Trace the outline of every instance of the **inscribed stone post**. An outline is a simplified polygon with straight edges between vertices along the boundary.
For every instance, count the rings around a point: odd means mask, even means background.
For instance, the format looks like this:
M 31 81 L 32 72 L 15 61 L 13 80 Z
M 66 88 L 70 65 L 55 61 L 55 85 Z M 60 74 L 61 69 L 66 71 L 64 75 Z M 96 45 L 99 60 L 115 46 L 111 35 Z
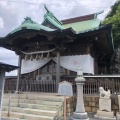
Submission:
M 72 84 L 70 82 L 64 81 L 60 83 L 59 82 L 58 94 L 64 96 L 64 120 L 66 120 L 66 96 L 73 96 Z
M 58 95 L 67 96 L 73 96 L 73 92 L 72 85 L 70 82 L 64 81 L 60 83 L 59 84 L 58 91 Z

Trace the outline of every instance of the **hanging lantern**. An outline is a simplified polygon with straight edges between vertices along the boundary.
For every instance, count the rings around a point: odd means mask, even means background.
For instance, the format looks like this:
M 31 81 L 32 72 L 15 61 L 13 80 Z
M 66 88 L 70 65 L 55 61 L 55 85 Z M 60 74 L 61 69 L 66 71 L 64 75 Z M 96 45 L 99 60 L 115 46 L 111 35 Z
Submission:
M 35 59 L 38 60 L 39 59 L 39 55 L 37 53 Z
M 43 60 L 43 54 L 42 52 L 41 57 L 40 59 Z
M 30 60 L 31 61 L 33 61 L 33 55 L 31 55 Z
M 26 62 L 28 57 L 26 54 L 25 57 Z
M 46 58 L 49 59 L 50 56 L 49 51 Z

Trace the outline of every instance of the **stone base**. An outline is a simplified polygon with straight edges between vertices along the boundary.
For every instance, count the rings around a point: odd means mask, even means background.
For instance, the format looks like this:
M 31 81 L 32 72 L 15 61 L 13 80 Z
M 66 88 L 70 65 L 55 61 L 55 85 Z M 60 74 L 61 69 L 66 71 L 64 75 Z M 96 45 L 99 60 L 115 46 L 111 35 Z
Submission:
M 86 112 L 82 113 L 73 112 L 72 120 L 89 120 L 88 116 Z
M 120 120 L 120 113 L 119 111 L 116 115 L 117 119 L 118 120 Z
M 95 118 L 102 120 L 116 120 L 116 116 L 115 118 L 113 111 L 109 112 L 105 111 L 97 110 L 96 116 L 95 114 L 94 117 Z
M 105 110 L 111 112 L 111 99 L 107 98 L 100 98 L 99 101 L 99 110 L 102 110 L 100 111 Z
M 116 117 L 112 118 L 104 117 L 96 115 L 94 115 L 94 118 L 101 120 L 116 120 Z M 119 120 L 118 118 L 117 120 Z

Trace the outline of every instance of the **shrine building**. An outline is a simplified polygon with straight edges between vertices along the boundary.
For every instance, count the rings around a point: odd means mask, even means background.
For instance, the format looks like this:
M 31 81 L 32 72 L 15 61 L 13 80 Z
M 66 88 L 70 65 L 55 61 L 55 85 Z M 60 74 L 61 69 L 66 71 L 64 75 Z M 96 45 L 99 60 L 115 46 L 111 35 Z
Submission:
M 74 83 L 74 78 L 76 77 L 79 66 L 82 68 L 83 73 L 87 78 L 96 76 L 100 76 L 104 75 L 111 74 L 110 65 L 110 60 L 111 56 L 114 51 L 114 48 L 112 36 L 112 24 L 103 25 L 101 21 L 96 17 L 103 12 L 91 14 L 83 16 L 80 16 L 63 20 L 58 20 L 52 12 L 45 6 L 46 11 L 43 22 L 40 24 L 34 21 L 29 17 L 25 18 L 21 25 L 9 33 L 9 34 L 2 38 L 0 38 L 0 46 L 13 51 L 19 56 L 19 64 L 20 68 L 18 72 L 18 76 L 16 82 L 18 88 L 13 88 L 18 90 L 24 86 L 25 88 L 24 90 L 34 91 L 43 92 L 56 92 L 58 88 L 58 83 L 64 80 L 70 81 L 70 82 Z M 9 88 L 6 80 L 5 90 Z M 99 86 L 95 87 L 94 88 L 96 92 Z M 85 80 L 88 82 L 91 80 Z M 86 89 L 89 87 L 85 87 Z

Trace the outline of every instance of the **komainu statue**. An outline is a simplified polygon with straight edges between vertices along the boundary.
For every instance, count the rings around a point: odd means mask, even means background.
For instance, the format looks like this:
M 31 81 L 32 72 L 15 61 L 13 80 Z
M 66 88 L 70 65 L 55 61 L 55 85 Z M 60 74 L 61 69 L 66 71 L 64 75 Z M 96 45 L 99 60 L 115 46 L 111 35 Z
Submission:
M 102 88 L 104 87 L 99 87 L 100 94 L 100 98 L 106 98 L 110 99 L 111 94 L 110 91 L 111 90 L 106 91 Z

